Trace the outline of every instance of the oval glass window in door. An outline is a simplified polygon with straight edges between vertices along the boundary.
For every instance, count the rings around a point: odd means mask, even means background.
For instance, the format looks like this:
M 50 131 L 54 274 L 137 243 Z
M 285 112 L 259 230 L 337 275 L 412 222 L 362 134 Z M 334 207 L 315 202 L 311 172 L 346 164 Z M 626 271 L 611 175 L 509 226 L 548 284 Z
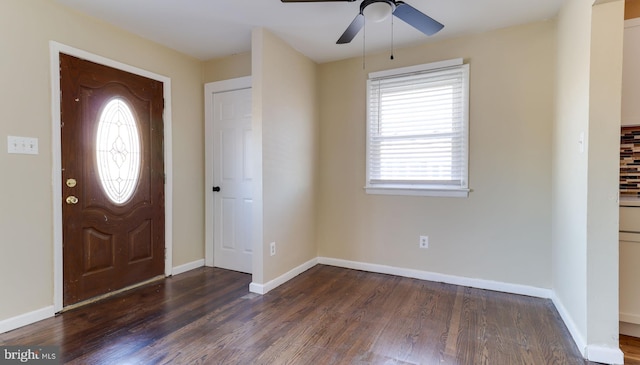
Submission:
M 133 195 L 136 189 L 140 175 L 141 157 L 141 143 L 138 130 L 137 122 L 126 101 L 120 98 L 114 98 L 109 101 L 103 109 L 99 117 L 96 141 L 96 153 L 99 179 L 104 192 L 113 203 L 120 204 L 126 203 Z

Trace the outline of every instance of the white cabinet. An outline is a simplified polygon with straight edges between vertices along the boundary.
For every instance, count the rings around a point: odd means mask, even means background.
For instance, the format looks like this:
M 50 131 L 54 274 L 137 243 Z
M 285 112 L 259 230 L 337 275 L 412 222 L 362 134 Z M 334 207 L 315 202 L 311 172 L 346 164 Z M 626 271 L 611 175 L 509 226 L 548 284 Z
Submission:
M 619 244 L 619 309 L 620 333 L 632 336 L 640 336 L 640 284 L 637 279 L 640 278 L 640 243 L 640 208 L 638 199 L 625 201 L 621 199 L 621 204 L 628 204 L 620 207 L 619 214 L 620 221 Z
M 621 206 L 619 209 L 619 230 L 622 232 L 636 233 L 640 234 L 640 206 Z
M 640 324 L 640 286 L 638 282 L 640 275 L 640 265 L 637 264 L 640 259 L 640 233 L 628 233 L 620 232 L 619 263 L 619 291 L 620 295 L 619 300 L 619 317 L 621 322 Z
M 622 104 L 621 123 L 623 126 L 630 125 L 640 125 L 640 18 L 636 18 L 625 21 L 624 38 L 623 63 L 622 98 Z

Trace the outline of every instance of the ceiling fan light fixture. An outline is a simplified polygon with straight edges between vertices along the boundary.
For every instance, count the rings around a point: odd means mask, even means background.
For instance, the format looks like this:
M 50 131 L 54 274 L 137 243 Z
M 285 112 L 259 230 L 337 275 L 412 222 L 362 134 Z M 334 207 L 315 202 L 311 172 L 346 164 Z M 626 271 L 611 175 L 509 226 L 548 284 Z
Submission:
M 377 1 L 369 4 L 363 9 L 362 13 L 367 21 L 372 22 L 379 22 L 383 21 L 389 17 L 393 12 L 393 3 L 385 1 Z
M 400 0 L 362 0 L 359 13 L 357 15 L 337 41 L 336 44 L 343 44 L 350 43 L 354 38 L 364 27 L 366 22 L 370 21 L 375 22 L 379 22 L 391 16 L 396 17 L 428 36 L 430 36 L 440 31 L 444 25 L 413 7 Z M 304 1 L 308 2 L 313 1 L 319 2 L 330 1 L 339 1 L 337 0 L 285 0 L 288 1 Z M 341 0 L 345 2 L 351 0 Z M 391 25 L 393 30 L 393 21 Z

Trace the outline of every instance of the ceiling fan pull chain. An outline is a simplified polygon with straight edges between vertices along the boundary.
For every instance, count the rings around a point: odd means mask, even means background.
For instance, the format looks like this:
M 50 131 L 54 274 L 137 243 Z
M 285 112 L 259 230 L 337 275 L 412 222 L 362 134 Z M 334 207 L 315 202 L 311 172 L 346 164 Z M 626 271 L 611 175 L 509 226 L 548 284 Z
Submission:
M 366 48 L 366 18 L 364 18 L 363 23 L 363 46 L 362 51 L 363 49 L 362 66 L 364 71 L 366 68 L 366 64 L 365 66 L 366 60 L 366 54 L 365 50 Z
M 392 15 L 391 20 L 391 51 L 390 60 L 394 60 L 394 20 Z

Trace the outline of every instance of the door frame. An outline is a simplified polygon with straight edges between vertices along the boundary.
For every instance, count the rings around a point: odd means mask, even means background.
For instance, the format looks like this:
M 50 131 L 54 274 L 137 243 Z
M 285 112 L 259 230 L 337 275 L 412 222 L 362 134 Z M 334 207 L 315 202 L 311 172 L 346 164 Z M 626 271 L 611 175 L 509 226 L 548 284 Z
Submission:
M 213 135 L 213 107 L 212 103 L 214 94 L 224 92 L 252 88 L 252 78 L 250 76 L 208 83 L 205 84 L 204 98 L 205 106 L 205 266 L 214 267 L 214 226 L 213 222 L 214 216 L 214 198 L 212 190 L 214 178 L 213 163 L 215 147 L 215 139 Z
M 171 79 L 167 77 L 66 45 L 54 41 L 50 41 L 51 106 L 52 114 L 52 156 L 53 220 L 54 241 L 53 250 L 54 263 L 53 267 L 54 301 L 54 313 L 63 310 L 63 261 L 62 178 L 61 145 L 60 68 L 59 54 L 63 53 L 134 74 L 146 77 L 163 83 L 164 109 L 163 113 L 164 125 L 164 157 L 165 183 L 164 187 L 165 201 L 165 276 L 172 276 L 172 207 L 172 193 L 173 187 L 172 160 Z

